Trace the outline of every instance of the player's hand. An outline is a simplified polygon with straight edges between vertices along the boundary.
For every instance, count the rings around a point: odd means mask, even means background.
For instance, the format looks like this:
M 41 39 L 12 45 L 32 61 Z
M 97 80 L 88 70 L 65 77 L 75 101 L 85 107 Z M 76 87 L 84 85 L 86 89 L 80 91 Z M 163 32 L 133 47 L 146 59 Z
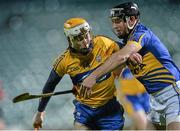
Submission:
M 86 99 L 90 98 L 91 93 L 92 95 L 92 90 L 90 88 L 84 87 L 82 84 L 80 87 L 80 96 Z
M 90 75 L 84 79 L 80 87 L 80 96 L 84 97 L 85 98 L 89 98 L 92 93 L 92 88 L 96 83 L 96 78 L 92 75 Z
M 76 86 L 78 85 L 73 85 L 73 94 L 76 96 L 77 95 L 81 97 L 88 98 L 89 98 L 89 97 L 91 93 L 84 90 L 87 88 L 83 88 L 81 84 L 80 85 Z M 86 92 L 88 93 L 83 93 Z
M 42 128 L 42 125 L 44 116 L 44 112 L 37 112 L 34 117 L 33 124 L 34 130 L 37 131 L 41 128 Z
M 142 62 L 142 57 L 139 53 L 135 53 L 131 55 L 130 54 L 129 60 L 134 63 L 137 64 L 141 64 Z
M 80 88 L 76 85 L 73 85 L 72 91 L 73 89 L 73 95 L 75 96 L 79 95 L 78 88 Z

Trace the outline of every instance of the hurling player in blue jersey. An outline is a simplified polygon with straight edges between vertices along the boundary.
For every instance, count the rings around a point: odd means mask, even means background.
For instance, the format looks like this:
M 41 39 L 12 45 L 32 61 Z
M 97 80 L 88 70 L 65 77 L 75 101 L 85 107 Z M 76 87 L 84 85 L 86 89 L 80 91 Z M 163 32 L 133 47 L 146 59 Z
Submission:
M 74 118 L 74 129 L 82 129 L 119 130 L 123 128 L 124 123 L 124 119 L 123 114 L 124 112 L 122 107 L 116 99 L 115 94 L 116 90 L 114 82 L 114 75 L 111 73 L 106 74 L 101 78 L 97 80 L 97 83 L 91 93 L 90 98 L 88 95 L 82 96 L 79 95 L 81 81 L 86 77 L 94 70 L 104 62 L 107 58 L 120 49 L 116 42 L 104 36 L 93 36 L 89 25 L 84 18 L 71 18 L 64 23 L 64 32 L 67 38 L 69 44 L 69 48 L 65 52 L 58 56 L 53 65 L 53 68 L 47 81 L 43 89 L 43 93 L 48 93 L 53 92 L 56 86 L 65 74 L 69 75 L 76 90 L 74 103 L 75 107 Z M 42 122 L 46 106 L 50 98 L 42 98 L 39 103 L 38 111 L 35 116 L 33 125 L 36 130 L 42 127 Z M 131 60 L 135 62 L 139 62 L 141 60 L 141 56 L 136 55 L 132 55 Z
M 161 118 L 165 119 L 166 122 L 164 123 L 168 129 L 173 130 L 173 129 L 180 130 L 180 72 L 178 68 L 173 61 L 167 49 L 164 45 L 154 33 L 148 28 L 141 23 L 140 22 L 140 13 L 138 7 L 135 3 L 131 2 L 126 2 L 112 8 L 110 17 L 112 22 L 112 26 L 115 33 L 119 38 L 123 40 L 124 46 L 121 50 L 115 53 L 110 57 L 106 61 L 106 62 L 99 67 L 84 80 L 81 88 L 84 90 L 91 91 L 96 83 L 96 79 L 105 74 L 111 71 L 120 65 L 126 62 L 131 71 L 134 75 L 145 87 L 147 91 L 151 97 L 151 111 L 149 115 L 151 122 L 157 124 L 163 122 Z M 142 64 L 135 64 L 126 60 L 130 57 L 130 54 L 137 52 L 141 54 L 143 58 Z M 79 93 L 83 94 L 82 92 Z

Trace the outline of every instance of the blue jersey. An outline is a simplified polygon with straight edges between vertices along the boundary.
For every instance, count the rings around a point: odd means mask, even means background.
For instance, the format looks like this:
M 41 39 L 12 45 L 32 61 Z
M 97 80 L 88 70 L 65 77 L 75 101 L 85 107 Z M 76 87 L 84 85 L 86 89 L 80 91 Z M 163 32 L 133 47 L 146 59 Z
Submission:
M 165 87 L 171 84 L 173 84 L 180 79 L 180 72 L 178 68 L 174 63 L 167 49 L 164 45 L 154 33 L 149 29 L 140 23 L 138 24 L 137 24 L 134 30 L 128 38 L 128 39 L 123 41 L 124 43 L 129 44 L 133 44 L 141 47 L 141 49 L 138 53 L 142 55 L 143 59 L 143 63 L 139 65 L 140 64 L 136 65 L 128 61 L 127 64 L 133 74 L 146 88 L 146 89 L 149 93 L 153 93 L 160 90 Z

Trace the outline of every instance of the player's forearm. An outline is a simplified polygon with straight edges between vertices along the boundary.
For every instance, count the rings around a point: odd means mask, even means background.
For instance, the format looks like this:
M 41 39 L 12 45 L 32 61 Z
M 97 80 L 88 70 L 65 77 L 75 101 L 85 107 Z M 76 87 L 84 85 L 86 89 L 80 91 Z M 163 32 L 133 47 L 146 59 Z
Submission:
M 96 78 L 97 79 L 101 76 L 107 73 L 112 71 L 116 68 L 124 63 L 125 63 L 129 56 L 129 55 L 126 54 L 126 55 L 121 54 L 123 53 L 117 52 L 115 53 L 114 53 L 111 57 L 106 60 L 104 64 L 103 64 L 99 67 L 93 72 L 92 71 L 91 76 Z
M 56 86 L 59 82 L 61 80 L 61 76 L 60 78 L 57 73 L 53 70 L 52 70 L 48 79 L 44 87 L 42 92 L 43 94 L 46 93 L 50 93 L 54 91 Z M 45 109 L 50 99 L 50 97 L 45 97 L 47 98 L 41 98 L 39 103 L 38 110 L 39 112 L 43 112 Z
M 101 76 L 107 73 L 112 71 L 113 70 L 117 67 L 121 65 L 127 61 L 127 60 L 130 56 L 131 55 L 134 53 L 138 52 L 141 48 L 141 46 L 137 46 L 133 44 L 128 44 L 119 51 L 110 56 L 105 62 L 104 64 L 103 64 L 99 67 L 92 73 L 91 72 L 91 76 L 97 79 Z

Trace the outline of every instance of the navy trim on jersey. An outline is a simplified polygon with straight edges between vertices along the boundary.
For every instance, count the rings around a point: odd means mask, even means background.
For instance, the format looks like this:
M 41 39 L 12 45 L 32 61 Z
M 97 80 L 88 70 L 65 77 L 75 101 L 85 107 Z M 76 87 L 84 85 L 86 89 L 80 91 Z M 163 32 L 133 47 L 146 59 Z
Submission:
M 95 69 L 87 71 L 87 72 L 80 73 L 73 77 L 71 77 L 72 81 L 74 85 L 77 85 L 83 82 L 83 80 L 93 72 L 97 67 Z M 111 73 L 108 73 L 100 77 L 96 80 L 96 83 L 99 83 L 107 79 L 111 76 Z
M 148 78 L 151 78 L 155 76 L 159 76 L 160 79 L 161 75 L 168 75 L 172 76 L 173 75 L 169 72 L 160 72 L 162 73 L 157 73 L 146 76 L 148 75 L 146 75 L 142 78 L 145 79 L 151 80 Z M 155 78 L 154 77 L 154 79 L 155 79 Z M 174 79 L 173 80 L 174 82 Z
M 52 69 L 48 79 L 45 85 L 44 86 L 42 93 L 50 93 L 54 92 L 56 86 L 62 78 L 63 77 L 61 77 Z M 39 103 L 38 110 L 39 112 L 43 112 L 45 109 L 51 97 L 47 97 L 45 98 L 41 98 Z
M 162 67 L 161 68 L 157 68 L 148 72 L 146 75 L 147 76 L 149 74 L 159 70 L 165 69 L 167 68 Z

